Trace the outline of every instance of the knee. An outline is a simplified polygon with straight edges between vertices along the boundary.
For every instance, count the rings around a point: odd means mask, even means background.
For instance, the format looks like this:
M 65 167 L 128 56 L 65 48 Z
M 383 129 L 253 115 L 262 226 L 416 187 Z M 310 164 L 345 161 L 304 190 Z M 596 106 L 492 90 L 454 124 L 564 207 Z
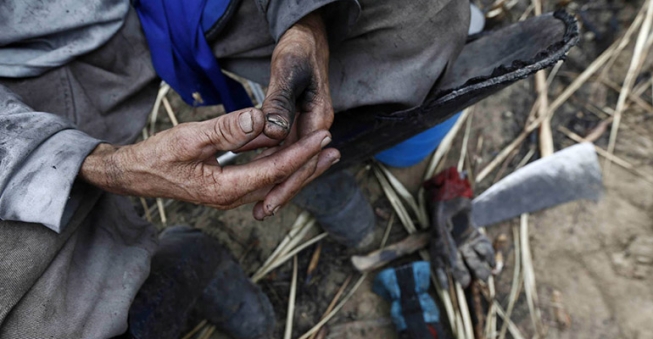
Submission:
M 393 11 L 397 21 L 392 28 L 395 42 L 401 43 L 402 53 L 411 52 L 415 54 L 424 53 L 452 54 L 457 56 L 465 42 L 468 32 L 470 21 L 470 7 L 468 1 L 452 0 L 421 0 L 419 1 L 411 1 L 409 5 L 402 9 Z
M 398 66 L 403 68 L 404 76 L 412 82 L 412 92 L 404 93 L 406 102 L 410 106 L 416 106 L 423 102 L 433 87 L 446 71 L 456 60 L 465 44 L 470 22 L 470 7 L 468 1 L 452 0 L 420 1 L 412 1 L 413 5 L 404 10 L 399 11 L 402 19 L 395 28 L 393 41 L 399 41 L 401 45 L 397 56 L 401 58 Z
M 354 107 L 393 103 L 405 107 L 412 107 L 421 104 L 442 73 L 455 61 L 465 43 L 470 19 L 469 1 L 455 0 L 414 0 L 402 3 L 400 9 L 394 1 L 380 0 L 360 0 L 363 8 L 362 16 L 352 30 L 350 37 L 333 51 L 330 72 L 335 111 Z

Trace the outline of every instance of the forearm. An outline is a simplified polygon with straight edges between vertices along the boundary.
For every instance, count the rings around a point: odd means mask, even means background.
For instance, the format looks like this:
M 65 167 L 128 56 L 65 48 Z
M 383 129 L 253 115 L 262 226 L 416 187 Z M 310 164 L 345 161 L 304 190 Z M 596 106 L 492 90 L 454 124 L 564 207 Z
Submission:
M 116 193 L 127 193 L 124 188 L 125 184 L 121 182 L 124 176 L 125 168 L 119 161 L 119 157 L 116 153 L 121 149 L 119 147 L 105 143 L 101 143 L 87 156 L 83 162 L 78 175 L 81 179 L 97 187 L 109 192 Z

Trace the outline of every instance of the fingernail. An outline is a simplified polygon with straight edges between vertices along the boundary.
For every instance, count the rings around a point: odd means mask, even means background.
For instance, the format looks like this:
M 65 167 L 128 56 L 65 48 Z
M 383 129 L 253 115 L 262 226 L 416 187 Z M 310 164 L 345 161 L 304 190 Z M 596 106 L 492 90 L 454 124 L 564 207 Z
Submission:
M 331 165 L 333 165 L 339 162 L 340 160 L 340 158 L 338 158 L 334 159 L 331 163 Z
M 323 148 L 331 142 L 333 140 L 328 136 L 324 138 L 321 144 L 322 149 Z
M 253 121 L 251 111 L 248 111 L 241 113 L 239 117 L 239 124 L 241 128 L 244 133 L 251 133 L 253 130 Z
M 274 215 L 279 211 L 280 207 L 281 206 L 279 206 L 275 207 L 272 211 L 272 215 Z
M 288 128 L 288 122 L 278 114 L 268 114 L 267 117 L 267 121 L 286 129 Z

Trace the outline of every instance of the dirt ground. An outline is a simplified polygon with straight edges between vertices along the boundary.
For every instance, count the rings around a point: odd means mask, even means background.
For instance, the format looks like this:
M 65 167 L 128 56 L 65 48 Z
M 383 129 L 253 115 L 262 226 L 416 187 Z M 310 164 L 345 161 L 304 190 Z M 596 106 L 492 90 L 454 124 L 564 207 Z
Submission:
M 604 174 L 605 194 L 600 202 L 575 202 L 530 215 L 530 240 L 541 310 L 547 338 L 653 338 L 653 184 L 647 178 L 653 178 L 653 112 L 633 104 L 625 111 L 614 153 L 633 165 L 640 175 L 613 164 Z M 301 210 L 289 205 L 276 216 L 263 222 L 255 222 L 251 216 L 251 205 L 228 211 L 219 211 L 180 202 L 169 202 L 167 206 L 168 225 L 191 224 L 222 240 L 229 247 L 248 273 L 255 272 L 288 231 Z M 533 78 L 522 81 L 476 105 L 473 117 L 468 150 L 476 173 L 521 132 L 535 98 Z M 608 46 L 624 32 L 644 1 L 573 1 L 567 8 L 576 14 L 582 25 L 582 41 L 572 51 L 550 87 L 550 97 L 554 98 Z M 316 246 L 310 247 L 299 254 L 299 275 L 293 335 L 296 339 L 317 322 L 340 286 L 350 275 L 359 278 L 348 260 L 354 252 L 327 239 L 322 241 L 322 252 L 317 270 L 307 279 L 306 268 Z M 327 326 L 327 338 L 397 338 L 389 314 L 389 304 L 371 292 L 371 274 L 353 297 Z M 589 103 L 608 112 L 615 107 L 618 93 L 592 79 L 558 110 L 552 121 L 555 147 L 557 151 L 575 143 L 555 128 L 563 126 L 582 136 L 594 129 L 608 115 L 587 108 Z M 275 306 L 277 321 L 274 338 L 281 338 L 284 332 L 292 268 L 290 261 L 259 282 Z M 392 210 L 369 166 L 363 164 L 349 170 L 355 173 L 365 194 L 378 212 L 375 245 L 379 243 Z M 491 238 L 503 233 L 509 240 L 502 251 L 507 264 L 497 278 L 497 299 L 506 308 L 514 264 L 511 228 L 519 223 L 515 220 L 489 227 L 487 231 Z M 537 160 L 537 133 L 533 133 L 511 158 L 503 170 L 496 170 L 474 189 L 480 193 L 498 179 L 510 173 L 532 148 L 536 153 L 529 161 Z M 512 318 L 527 338 L 535 335 L 523 292 L 516 305 Z M 622 84 L 635 44 L 631 42 L 606 75 L 613 83 Z M 425 167 L 424 163 L 408 169 L 392 169 L 411 191 L 416 189 Z M 179 119 L 183 121 L 203 119 L 216 115 L 219 109 L 214 108 L 194 110 L 180 108 Z M 492 24 L 501 25 L 516 21 L 530 4 L 530 0 L 519 0 L 509 13 Z M 456 165 L 461 147 L 461 132 L 445 161 L 447 165 Z M 649 55 L 637 84 L 650 81 L 653 56 Z M 407 236 L 399 222 L 395 219 L 389 241 L 395 241 Z M 571 322 L 567 325 L 558 322 L 554 312 L 561 307 L 568 312 Z M 609 131 L 596 141 L 597 147 L 607 148 Z M 652 101 L 650 88 L 640 96 L 648 103 Z M 544 2 L 547 10 L 554 10 L 558 1 Z M 563 295 L 559 302 L 552 301 L 554 290 Z M 480 1 L 480 6 L 487 9 L 492 1 Z M 160 127 L 167 128 L 167 118 L 163 117 Z M 217 332 L 212 338 L 226 338 Z M 178 108 L 178 97 L 173 102 Z

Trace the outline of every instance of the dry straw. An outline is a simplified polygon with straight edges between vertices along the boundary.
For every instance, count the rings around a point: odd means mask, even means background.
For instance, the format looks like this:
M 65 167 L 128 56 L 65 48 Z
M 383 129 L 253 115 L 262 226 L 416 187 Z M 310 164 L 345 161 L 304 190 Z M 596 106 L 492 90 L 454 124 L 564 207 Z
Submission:
M 619 126 L 628 95 L 632 88 L 642 65 L 641 62 L 646 56 L 647 52 L 646 45 L 646 41 L 649 35 L 653 21 L 653 1 L 648 0 L 645 6 L 642 7 L 642 11 L 646 6 L 646 14 L 644 22 L 641 27 L 634 49 L 633 56 L 622 87 L 620 93 L 615 110 L 614 119 L 612 126 L 608 147 L 608 153 L 613 154 L 616 142 Z M 604 172 L 609 173 L 611 160 L 606 157 Z

